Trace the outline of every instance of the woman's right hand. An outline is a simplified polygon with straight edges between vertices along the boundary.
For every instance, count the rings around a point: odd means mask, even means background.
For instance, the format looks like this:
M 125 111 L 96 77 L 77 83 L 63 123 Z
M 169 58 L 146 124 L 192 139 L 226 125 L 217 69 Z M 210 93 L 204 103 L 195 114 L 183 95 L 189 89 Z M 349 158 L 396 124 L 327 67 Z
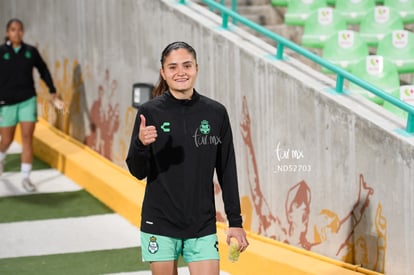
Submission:
M 155 126 L 146 126 L 146 120 L 145 116 L 141 114 L 140 116 L 141 124 L 140 122 L 139 135 L 138 137 L 139 139 L 143 145 L 148 145 L 154 142 L 156 142 L 155 141 L 157 137 L 157 131 Z

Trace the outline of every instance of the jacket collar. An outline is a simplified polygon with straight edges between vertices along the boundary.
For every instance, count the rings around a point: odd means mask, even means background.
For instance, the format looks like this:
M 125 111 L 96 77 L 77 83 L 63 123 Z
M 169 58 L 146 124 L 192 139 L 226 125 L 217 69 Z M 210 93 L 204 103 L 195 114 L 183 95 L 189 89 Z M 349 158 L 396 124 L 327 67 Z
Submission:
M 191 99 L 178 99 L 173 96 L 169 90 L 164 93 L 165 97 L 169 100 L 177 104 L 188 105 L 192 105 L 198 101 L 200 97 L 200 95 L 194 88 L 193 93 Z
M 7 40 L 4 45 L 11 50 L 13 50 L 12 43 L 8 40 Z M 22 49 L 26 47 L 26 45 L 23 41 L 20 46 L 20 49 Z

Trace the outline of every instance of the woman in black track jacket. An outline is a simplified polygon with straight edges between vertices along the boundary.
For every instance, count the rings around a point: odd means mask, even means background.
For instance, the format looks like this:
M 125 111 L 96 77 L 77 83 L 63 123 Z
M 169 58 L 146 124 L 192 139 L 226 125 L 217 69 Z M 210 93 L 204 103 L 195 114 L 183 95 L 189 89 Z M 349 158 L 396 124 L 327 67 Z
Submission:
M 0 175 L 2 175 L 6 152 L 13 140 L 16 127 L 18 123 L 20 123 L 22 138 L 21 172 L 22 176 L 22 185 L 28 191 L 36 191 L 36 186 L 30 181 L 29 176 L 32 168 L 33 152 L 32 143 L 35 126 L 37 119 L 37 103 L 33 75 L 33 69 L 36 68 L 43 80 L 48 86 L 52 101 L 57 99 L 56 94 L 56 90 L 49 71 L 45 62 L 44 62 L 36 48 L 23 42 L 23 23 L 18 19 L 12 19 L 7 23 L 6 30 L 6 40 L 4 44 L 0 46 L 0 133 L 1 137 L 0 146 Z
M 227 111 L 223 105 L 198 93 L 194 88 L 198 70 L 195 50 L 185 42 L 174 42 L 164 49 L 161 59 L 160 79 L 158 85 L 154 90 L 154 98 L 144 104 L 139 108 L 126 161 L 130 172 L 139 179 L 147 178 L 147 182 L 144 200 L 142 207 L 141 232 L 141 243 L 143 254 L 143 261 L 150 261 L 153 274 L 174 274 L 178 255 L 174 253 L 182 254 L 190 269 L 191 274 L 197 274 L 197 270 L 211 270 L 207 274 L 219 274 L 218 258 L 208 251 L 197 251 L 201 255 L 206 252 L 206 258 L 190 255 L 186 257 L 186 249 L 193 249 L 193 242 L 214 236 L 211 246 L 217 254 L 216 215 L 214 196 L 213 176 L 215 170 L 221 187 L 229 227 L 227 241 L 234 237 L 238 242 L 240 251 L 244 251 L 248 245 L 245 232 L 242 227 L 236 167 L 231 128 Z M 162 248 L 170 244 L 170 240 L 180 248 L 171 255 L 163 254 Z M 168 242 L 164 243 L 165 236 Z

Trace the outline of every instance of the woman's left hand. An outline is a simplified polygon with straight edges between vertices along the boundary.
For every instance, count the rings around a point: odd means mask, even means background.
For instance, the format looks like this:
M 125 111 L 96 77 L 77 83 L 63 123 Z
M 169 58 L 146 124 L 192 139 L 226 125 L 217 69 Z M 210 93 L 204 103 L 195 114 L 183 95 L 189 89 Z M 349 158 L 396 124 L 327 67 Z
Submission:
M 239 247 L 238 247 L 240 252 L 242 252 L 246 250 L 249 244 L 248 240 L 247 239 L 246 234 L 243 228 L 234 227 L 230 227 L 228 230 L 227 235 L 227 239 L 226 241 L 229 246 L 230 244 L 230 239 L 233 238 L 237 240 L 238 242 Z

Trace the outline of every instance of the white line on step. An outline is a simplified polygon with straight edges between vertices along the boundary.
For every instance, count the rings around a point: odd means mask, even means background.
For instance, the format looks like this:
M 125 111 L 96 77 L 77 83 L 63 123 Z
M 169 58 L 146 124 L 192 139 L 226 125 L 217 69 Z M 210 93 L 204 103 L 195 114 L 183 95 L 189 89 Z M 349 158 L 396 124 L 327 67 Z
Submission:
M 43 255 L 90 251 L 134 247 L 140 246 L 139 235 L 139 229 L 117 214 L 106 214 L 75 218 L 66 218 L 45 220 L 5 223 L 0 223 L 0 258 L 6 258 L 28 256 Z

